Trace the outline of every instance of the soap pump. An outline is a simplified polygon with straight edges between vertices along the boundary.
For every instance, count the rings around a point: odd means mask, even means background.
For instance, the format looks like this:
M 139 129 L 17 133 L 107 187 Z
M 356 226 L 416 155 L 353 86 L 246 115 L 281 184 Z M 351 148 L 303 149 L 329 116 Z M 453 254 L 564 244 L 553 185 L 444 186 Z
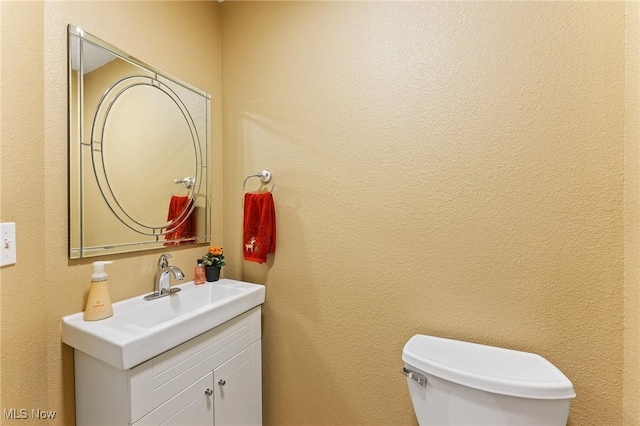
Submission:
M 97 261 L 93 263 L 94 272 L 91 276 L 91 283 L 86 308 L 84 312 L 84 321 L 90 321 L 101 320 L 109 317 L 113 315 L 112 305 L 107 280 L 107 275 L 104 270 L 104 265 L 114 263 L 111 261 Z

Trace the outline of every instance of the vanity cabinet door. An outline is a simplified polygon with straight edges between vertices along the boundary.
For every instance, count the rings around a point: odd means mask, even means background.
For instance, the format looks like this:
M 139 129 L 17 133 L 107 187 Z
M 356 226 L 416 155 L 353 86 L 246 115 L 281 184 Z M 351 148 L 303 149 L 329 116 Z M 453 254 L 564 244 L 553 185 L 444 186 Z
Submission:
M 214 403 L 213 398 L 213 372 L 211 372 L 157 408 L 134 424 L 133 426 L 155 426 L 159 425 L 174 426 L 213 426 L 213 409 Z
M 262 425 L 261 376 L 261 340 L 258 340 L 213 371 L 215 391 L 215 426 L 252 425 Z

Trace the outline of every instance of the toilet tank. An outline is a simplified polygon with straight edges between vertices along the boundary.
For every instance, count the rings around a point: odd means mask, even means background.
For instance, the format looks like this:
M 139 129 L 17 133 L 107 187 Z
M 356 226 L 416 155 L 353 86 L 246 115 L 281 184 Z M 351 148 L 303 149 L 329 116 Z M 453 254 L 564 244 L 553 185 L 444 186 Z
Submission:
M 424 335 L 415 335 L 404 346 L 402 358 L 406 365 L 403 371 L 406 375 L 412 402 L 420 426 L 435 425 L 527 425 L 544 426 L 567 425 L 570 399 L 575 397 L 573 385 L 565 375 L 549 361 L 536 354 Z

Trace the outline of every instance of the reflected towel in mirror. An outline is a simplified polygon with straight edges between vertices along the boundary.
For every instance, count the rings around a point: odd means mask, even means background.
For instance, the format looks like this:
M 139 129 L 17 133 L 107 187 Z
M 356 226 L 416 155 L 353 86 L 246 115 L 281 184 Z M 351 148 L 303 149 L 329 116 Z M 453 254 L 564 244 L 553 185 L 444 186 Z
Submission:
M 196 230 L 196 224 L 195 209 L 191 210 L 193 200 L 187 196 L 177 196 L 173 195 L 170 200 L 167 218 L 167 222 L 171 223 L 180 222 L 188 213 L 188 217 L 181 224 L 165 235 L 165 246 L 173 245 L 190 244 L 195 242 Z

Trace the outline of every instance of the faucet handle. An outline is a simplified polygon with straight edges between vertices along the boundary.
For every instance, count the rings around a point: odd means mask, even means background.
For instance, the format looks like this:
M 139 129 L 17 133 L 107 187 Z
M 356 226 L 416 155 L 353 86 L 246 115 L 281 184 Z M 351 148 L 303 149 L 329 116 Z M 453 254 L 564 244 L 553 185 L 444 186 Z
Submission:
M 173 258 L 171 254 L 165 253 L 166 254 L 161 254 L 158 260 L 158 266 L 161 268 L 167 267 L 169 262 L 168 259 Z

